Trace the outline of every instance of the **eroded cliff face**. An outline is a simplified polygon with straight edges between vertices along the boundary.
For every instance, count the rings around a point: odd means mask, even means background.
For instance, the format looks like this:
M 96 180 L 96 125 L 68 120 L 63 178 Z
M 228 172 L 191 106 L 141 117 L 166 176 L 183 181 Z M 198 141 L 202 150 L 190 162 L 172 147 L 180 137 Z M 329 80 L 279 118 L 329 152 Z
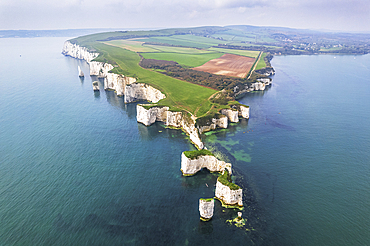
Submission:
M 203 198 L 199 199 L 199 209 L 200 215 L 202 220 L 206 220 L 206 221 L 211 219 L 213 215 L 214 211 L 214 199 L 201 199 Z
M 132 84 L 136 82 L 136 79 L 131 77 L 127 77 L 121 74 L 107 73 L 107 74 L 104 80 L 104 89 L 107 90 L 114 90 L 118 96 L 123 96 L 125 92 L 126 86 L 127 85 Z
M 149 85 L 141 83 L 135 83 L 137 84 L 132 84 L 126 85 L 126 86 L 124 94 L 124 102 L 127 103 L 134 102 L 142 100 L 150 101 L 154 103 L 156 103 L 160 100 L 165 98 L 165 95 L 157 89 Z
M 90 75 L 95 76 L 102 77 L 100 78 L 105 78 L 110 70 L 114 68 L 111 64 L 107 63 L 92 61 L 89 62 L 90 71 Z
M 238 110 L 228 109 L 222 109 L 221 112 L 221 114 L 226 115 L 224 116 L 228 116 L 227 117 L 230 122 L 235 122 L 233 123 L 239 122 L 239 112 Z
M 104 79 L 104 90 L 110 89 L 115 91 L 118 96 L 123 96 L 125 92 L 126 85 L 132 84 L 136 82 L 135 78 L 125 76 L 118 74 L 110 73 L 108 72 L 114 68 L 114 66 L 108 63 L 93 61 L 92 60 L 98 57 L 99 53 L 90 52 L 86 47 L 82 47 L 76 44 L 72 44 L 70 41 L 66 41 L 63 47 L 62 54 L 70 56 L 74 58 L 81 59 L 85 60 L 89 65 L 90 71 L 90 75 L 99 77 Z
M 147 126 L 152 124 L 156 121 L 160 121 L 164 122 L 168 126 L 173 126 L 171 127 L 181 128 L 189 135 L 190 139 L 199 149 L 203 149 L 204 145 L 200 138 L 198 130 L 195 126 L 195 122 L 190 118 L 184 117 L 182 112 L 177 112 L 169 111 L 169 107 L 151 107 L 148 109 L 141 105 L 137 105 L 137 121 Z
M 229 186 L 224 185 L 220 182 L 217 180 L 216 186 L 215 195 L 218 199 L 222 200 L 224 204 L 229 205 L 234 205 L 243 206 L 242 197 L 242 189 L 233 190 L 228 187 Z
M 261 91 L 265 90 L 265 85 L 266 87 L 265 83 L 261 82 L 256 82 L 258 83 L 251 84 L 253 85 L 253 89 L 256 91 L 260 90 Z
M 166 122 L 167 117 L 167 113 L 169 109 L 169 107 L 152 107 L 149 109 L 147 109 L 140 105 L 137 105 L 137 120 L 139 123 L 143 123 L 144 125 L 148 126 L 152 124 L 156 121 L 161 121 Z
M 192 175 L 193 175 L 199 171 L 203 168 L 207 168 L 209 171 L 214 172 L 223 172 L 226 168 L 231 175 L 232 170 L 231 165 L 232 164 L 222 161 L 218 160 L 216 157 L 209 155 L 205 155 L 199 156 L 195 159 L 191 159 L 186 157 L 184 153 L 182 153 L 181 158 L 181 170 L 183 174 L 187 176 Z
M 227 116 L 223 115 L 218 118 L 212 118 L 211 123 L 212 121 L 212 123 L 208 125 L 198 126 L 199 132 L 201 134 L 208 131 L 215 130 L 217 127 L 222 128 L 227 128 L 228 126 L 228 120 Z
M 249 107 L 245 106 L 242 106 L 242 104 L 239 108 L 238 115 L 239 113 L 239 116 L 244 118 L 249 119 L 250 111 Z
M 74 58 L 81 59 L 86 61 L 89 62 L 96 58 L 99 54 L 100 53 L 89 52 L 87 48 L 86 47 L 82 47 L 76 44 L 72 44 L 71 42 L 67 41 L 64 44 L 62 52 L 62 54 L 70 56 Z

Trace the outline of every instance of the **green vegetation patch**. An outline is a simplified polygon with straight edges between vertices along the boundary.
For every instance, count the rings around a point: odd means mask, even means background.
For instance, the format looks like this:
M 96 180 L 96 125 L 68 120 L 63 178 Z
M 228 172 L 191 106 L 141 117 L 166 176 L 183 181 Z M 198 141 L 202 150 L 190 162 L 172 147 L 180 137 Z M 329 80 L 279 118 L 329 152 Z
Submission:
M 214 51 L 210 51 L 205 49 L 193 48 L 182 47 L 172 46 L 155 45 L 151 45 L 145 44 L 144 46 L 153 49 L 151 50 L 156 50 L 158 52 L 173 53 L 192 54 L 197 54 L 214 53 Z M 155 51 L 151 51 L 153 52 Z
M 239 55 L 253 58 L 257 58 L 260 52 L 259 51 L 247 50 L 228 49 L 222 48 L 217 48 L 213 47 L 208 49 L 211 51 L 216 51 L 224 53 Z
M 143 45 L 143 42 L 128 40 L 111 40 L 113 41 L 108 41 L 103 43 L 110 45 L 115 46 L 126 49 L 136 52 L 154 52 L 159 51 L 150 47 L 146 46 Z
M 202 105 L 207 105 L 210 109 L 210 104 L 207 103 L 210 96 L 216 92 L 214 90 L 176 79 L 170 77 L 153 71 L 142 68 L 138 64 L 140 61 L 140 56 L 135 52 L 101 43 L 92 43 L 90 46 L 99 51 L 100 55 L 96 60 L 101 61 L 112 61 L 119 66 L 115 68 L 118 73 L 127 76 L 137 78 L 137 83 L 146 83 L 163 92 L 166 96 L 166 98 L 160 101 L 158 105 L 168 106 L 172 109 L 179 109 L 188 111 L 194 114 L 197 109 Z
M 148 110 L 153 107 L 163 108 L 164 106 L 163 105 L 153 104 L 138 104 L 143 107 L 147 110 Z
M 208 202 L 210 202 L 214 201 L 214 198 L 200 198 L 200 200 Z
M 196 119 L 196 125 L 197 127 L 208 126 L 212 124 L 212 119 L 220 119 L 222 116 L 222 114 L 218 113 L 214 113 L 212 112 L 204 116 L 200 117 Z
M 231 178 L 226 168 L 223 175 L 222 173 L 222 175 L 218 177 L 217 181 L 218 181 L 224 185 L 229 187 L 231 190 L 235 190 L 242 189 L 239 186 L 231 182 Z
M 258 62 L 256 66 L 255 70 L 258 70 L 266 67 L 267 66 L 264 58 L 265 58 L 267 54 L 265 53 L 263 53 Z
M 194 159 L 198 158 L 196 157 L 207 155 L 214 156 L 214 155 L 211 151 L 204 149 L 200 149 L 202 150 L 189 151 L 185 151 L 183 152 L 186 157 L 193 160 Z

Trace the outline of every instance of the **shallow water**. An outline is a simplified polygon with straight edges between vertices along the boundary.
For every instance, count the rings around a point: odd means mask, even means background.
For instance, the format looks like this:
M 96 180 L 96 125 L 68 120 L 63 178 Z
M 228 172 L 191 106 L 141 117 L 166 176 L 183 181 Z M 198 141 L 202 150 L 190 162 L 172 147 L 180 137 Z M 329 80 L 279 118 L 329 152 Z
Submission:
M 192 177 L 182 177 L 180 169 L 180 155 L 182 151 L 193 149 L 186 136 L 178 130 L 165 129 L 160 122 L 148 127 L 136 123 L 136 104 L 124 104 L 123 99 L 103 90 L 94 94 L 91 84 L 94 79 L 87 75 L 82 81 L 78 77 L 77 64 L 88 75 L 87 63 L 60 54 L 65 38 L 38 38 L 34 39 L 0 39 L 0 66 L 2 71 L 0 97 L 0 203 L 0 238 L 3 245 L 209 245 L 213 244 L 272 245 L 365 245 L 369 240 L 369 147 L 368 109 L 369 103 L 369 56 L 302 56 L 274 57 L 273 64 L 277 72 L 272 86 L 265 92 L 252 93 L 240 101 L 251 106 L 251 119 L 232 126 L 228 129 L 204 136 L 206 144 L 234 164 L 237 183 L 245 188 L 243 216 L 248 220 L 243 230 L 224 222 L 236 216 L 236 211 L 225 209 L 216 201 L 214 218 L 206 223 L 199 221 L 198 198 L 214 196 L 214 184 L 217 176 L 204 171 Z

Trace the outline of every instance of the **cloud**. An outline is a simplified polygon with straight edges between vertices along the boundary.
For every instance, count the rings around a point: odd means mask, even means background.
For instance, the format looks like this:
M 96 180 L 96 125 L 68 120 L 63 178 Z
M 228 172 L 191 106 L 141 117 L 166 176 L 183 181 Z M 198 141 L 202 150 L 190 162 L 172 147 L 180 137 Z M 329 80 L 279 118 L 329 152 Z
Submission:
M 177 27 L 211 25 L 245 24 L 250 25 L 273 25 L 299 28 L 317 28 L 352 30 L 370 30 L 370 6 L 367 0 L 277 0 L 273 1 L 263 0 L 139 0 L 61 0 L 54 1 L 45 0 L 0 0 L 0 29 L 54 29 L 58 28 L 121 27 L 133 28 L 140 27 Z

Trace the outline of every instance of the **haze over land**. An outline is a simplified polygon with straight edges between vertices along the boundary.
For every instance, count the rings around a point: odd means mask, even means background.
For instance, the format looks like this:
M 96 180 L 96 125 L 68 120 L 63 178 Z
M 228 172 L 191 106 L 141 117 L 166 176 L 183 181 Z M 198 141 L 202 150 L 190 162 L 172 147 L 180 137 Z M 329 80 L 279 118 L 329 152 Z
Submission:
M 0 3 L 0 30 L 21 29 L 65 29 L 88 28 L 146 28 L 179 27 L 214 25 L 242 25 L 277 26 L 323 30 L 321 29 L 341 31 L 370 32 L 370 6 L 368 0 L 355 0 L 351 1 L 341 0 L 279 0 L 275 1 L 257 0 L 249 0 L 245 1 L 237 0 L 191 0 L 187 1 L 173 0 L 154 1 L 150 0 L 107 0 L 103 1 L 93 0 L 69 0 L 57 1 L 40 0 L 36 1 L 30 0 L 21 0 L 17 1 L 3 0 Z

